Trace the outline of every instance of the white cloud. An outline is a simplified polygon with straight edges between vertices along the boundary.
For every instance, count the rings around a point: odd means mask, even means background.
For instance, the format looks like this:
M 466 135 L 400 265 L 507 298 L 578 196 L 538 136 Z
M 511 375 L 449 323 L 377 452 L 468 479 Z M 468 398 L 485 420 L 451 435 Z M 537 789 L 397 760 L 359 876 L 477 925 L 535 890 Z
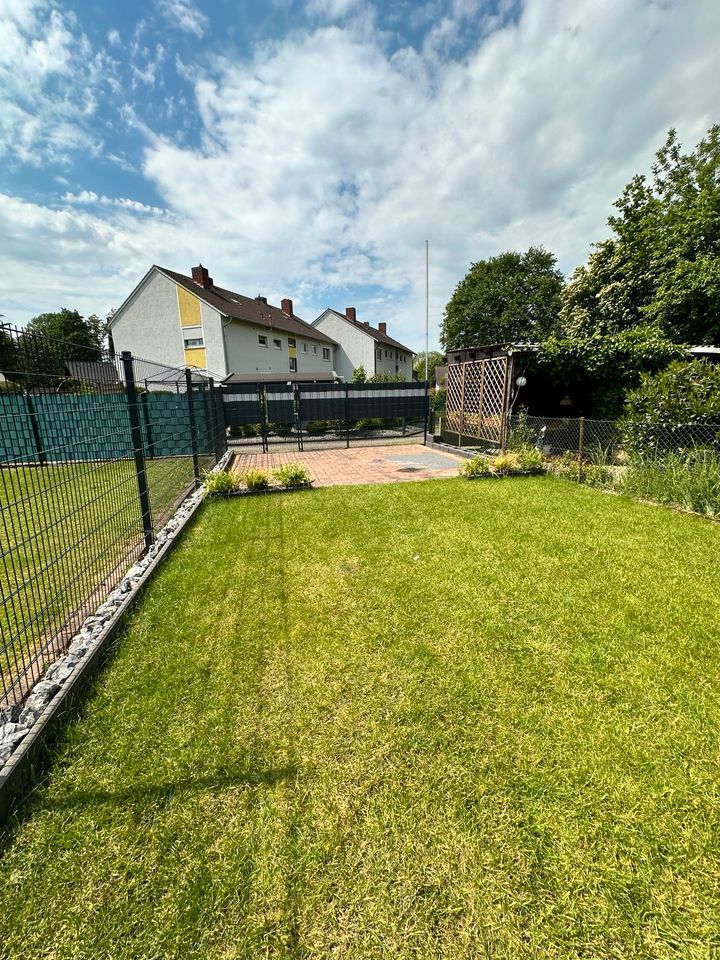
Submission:
M 123 198 L 109 197 L 105 195 L 99 195 L 93 191 L 83 190 L 76 194 L 67 191 L 62 197 L 63 201 L 72 205 L 94 205 L 118 207 L 140 213 L 149 213 L 157 215 L 166 215 L 167 211 L 156 206 L 148 205 L 130 198 Z
M 99 313 L 122 300 L 153 261 L 184 271 L 202 259 L 218 282 L 241 291 L 293 296 L 300 315 L 310 319 L 329 303 L 343 308 L 350 287 L 370 284 L 378 289 L 356 304 L 365 320 L 389 322 L 391 334 L 420 348 L 424 316 L 424 239 L 430 239 L 431 313 L 435 327 L 455 286 L 472 261 L 504 250 L 542 243 L 557 253 L 566 272 L 585 259 L 590 243 L 604 236 L 612 202 L 633 174 L 647 168 L 669 125 L 677 126 L 684 143 L 691 148 L 717 117 L 720 83 L 714 57 L 720 14 L 716 0 L 687 0 L 663 5 L 645 0 L 527 0 L 521 16 L 510 19 L 513 2 L 502 3 L 493 23 L 476 25 L 475 42 L 468 45 L 473 3 L 457 0 L 445 36 L 457 39 L 462 16 L 465 47 L 462 58 L 451 60 L 441 33 L 431 34 L 424 49 L 389 52 L 384 38 L 354 20 L 344 27 L 324 25 L 257 48 L 251 61 L 225 61 L 212 77 L 191 66 L 202 136 L 200 145 L 188 149 L 153 132 L 152 114 L 126 108 L 126 119 L 148 136 L 143 169 L 171 216 L 130 200 L 72 193 L 71 209 L 57 212 L 6 197 L 0 205 L 0 235 L 12 223 L 12 244 L 4 254 L 3 276 L 13 278 L 16 302 L 22 303 L 21 277 L 34 298 L 47 291 L 46 309 L 65 301 Z M 91 310 L 77 299 L 88 296 L 87 272 L 98 276 Z
M 340 19 L 354 12 L 365 5 L 362 0 L 308 0 L 306 11 L 309 16 L 321 18 L 327 20 L 333 20 Z
M 190 0 L 158 0 L 158 8 L 168 21 L 182 31 L 200 37 L 204 35 L 208 26 L 208 17 Z
M 118 29 L 111 29 L 107 35 L 107 40 L 111 46 L 120 46 L 121 42 L 121 38 Z

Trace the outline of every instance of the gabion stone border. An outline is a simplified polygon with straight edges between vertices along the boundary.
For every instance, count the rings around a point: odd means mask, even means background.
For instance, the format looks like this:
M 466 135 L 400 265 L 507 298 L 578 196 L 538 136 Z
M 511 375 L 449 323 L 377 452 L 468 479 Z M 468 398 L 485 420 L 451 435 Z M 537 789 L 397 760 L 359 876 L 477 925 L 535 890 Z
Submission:
M 4 790 L 11 774 L 21 761 L 19 748 L 37 737 L 28 735 L 38 733 L 55 711 L 52 707 L 64 700 L 64 694 L 84 672 L 85 668 L 99 651 L 138 592 L 139 588 L 169 550 L 173 541 L 194 513 L 205 496 L 205 487 L 201 486 L 184 500 L 173 517 L 157 533 L 155 541 L 144 557 L 129 569 L 119 584 L 93 614 L 85 620 L 79 632 L 72 638 L 67 651 L 48 668 L 43 679 L 36 684 L 24 704 L 0 707 L 0 795 Z M 211 472 L 225 470 L 234 453 L 228 450 Z M 2 803 L 0 803 L 0 822 L 2 819 Z

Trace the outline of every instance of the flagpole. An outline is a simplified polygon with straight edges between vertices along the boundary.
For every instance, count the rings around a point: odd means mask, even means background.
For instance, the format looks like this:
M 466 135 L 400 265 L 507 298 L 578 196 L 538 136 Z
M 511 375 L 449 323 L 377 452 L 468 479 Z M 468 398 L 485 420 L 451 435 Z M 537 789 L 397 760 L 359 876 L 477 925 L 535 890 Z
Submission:
M 426 264 L 426 295 L 425 300 L 426 312 L 426 318 L 425 357 L 425 381 L 428 382 L 428 363 L 429 341 L 429 241 L 425 240 Z

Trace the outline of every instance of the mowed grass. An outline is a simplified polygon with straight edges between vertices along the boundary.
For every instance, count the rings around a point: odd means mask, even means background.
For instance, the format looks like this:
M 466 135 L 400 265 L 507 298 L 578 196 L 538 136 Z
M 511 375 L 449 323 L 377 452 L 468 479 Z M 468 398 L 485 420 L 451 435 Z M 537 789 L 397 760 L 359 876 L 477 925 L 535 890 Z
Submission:
M 720 949 L 720 851 L 718 527 L 702 520 L 544 477 L 469 483 L 459 479 L 320 491 L 210 503 L 151 587 L 79 718 L 65 726 L 49 776 L 27 801 L 0 860 L 0 957 L 45 958 L 709 958 Z

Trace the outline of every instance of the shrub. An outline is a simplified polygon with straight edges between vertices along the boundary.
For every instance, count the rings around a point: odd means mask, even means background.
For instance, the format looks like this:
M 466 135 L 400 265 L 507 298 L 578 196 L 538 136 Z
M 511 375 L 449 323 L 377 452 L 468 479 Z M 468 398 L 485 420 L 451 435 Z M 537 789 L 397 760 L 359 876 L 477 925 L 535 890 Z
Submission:
M 238 425 L 232 425 L 228 428 L 229 430 L 229 436 L 233 438 L 235 437 L 239 437 L 243 435 L 243 428 Z
M 268 423 L 268 431 L 280 437 L 286 437 L 291 435 L 292 431 L 292 424 L 284 423 Z
M 269 477 L 267 473 L 261 470 L 252 469 L 245 472 L 242 476 L 242 481 L 249 491 L 255 492 L 268 489 L 269 485 Z
M 383 426 L 383 420 L 379 418 L 368 418 L 364 419 L 361 419 L 356 422 L 354 426 L 354 430 L 366 430 L 381 429 Z
M 273 477 L 285 488 L 295 488 L 310 487 L 312 484 L 312 479 L 306 467 L 301 464 L 298 463 L 294 464 L 286 464 L 276 469 L 273 473 Z
M 257 436 L 259 432 L 259 424 L 245 424 L 242 428 L 242 435 L 248 438 Z
M 621 491 L 630 496 L 669 505 L 676 505 L 688 510 L 710 516 L 720 516 L 720 456 L 714 452 L 697 450 L 689 453 L 672 452 L 655 461 L 647 459 L 634 461 L 627 469 L 621 482 Z
M 492 474 L 488 460 L 483 455 L 479 454 L 473 458 L 465 461 L 460 468 L 461 474 L 468 478 L 472 479 L 491 476 Z
M 497 455 L 490 460 L 490 466 L 493 472 L 500 475 L 507 475 L 516 474 L 522 472 L 521 463 L 519 455 L 515 452 L 508 451 Z
M 203 479 L 207 496 L 214 497 L 225 496 L 236 491 L 239 485 L 239 478 L 234 474 L 222 470 L 218 470 L 204 474 Z
M 306 432 L 311 435 L 322 435 L 326 433 L 328 429 L 328 421 L 309 421 L 306 426 Z
M 522 445 L 514 452 L 518 459 L 521 472 L 527 474 L 538 474 L 545 472 L 545 465 L 542 453 L 536 447 L 527 445 Z

